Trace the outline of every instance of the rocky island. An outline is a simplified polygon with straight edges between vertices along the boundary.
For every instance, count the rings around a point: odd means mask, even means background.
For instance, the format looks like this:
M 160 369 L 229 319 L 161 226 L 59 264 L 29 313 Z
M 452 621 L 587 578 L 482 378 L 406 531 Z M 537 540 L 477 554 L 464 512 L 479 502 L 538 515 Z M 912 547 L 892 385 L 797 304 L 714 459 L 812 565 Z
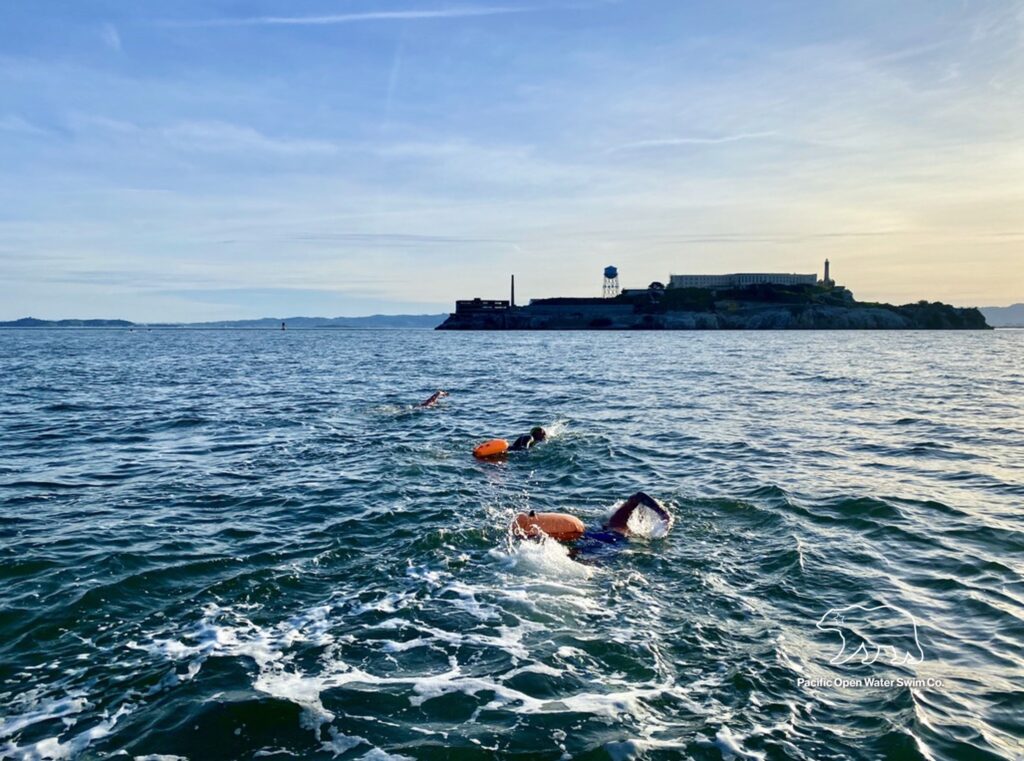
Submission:
M 829 277 L 827 260 L 824 277 L 765 273 L 712 276 L 671 276 L 668 287 L 657 281 L 645 288 L 617 291 L 617 269 L 606 268 L 606 296 L 601 298 L 555 298 L 533 299 L 527 306 L 515 306 L 514 287 L 511 300 L 468 300 L 456 302 L 456 308 L 437 330 L 755 330 L 778 329 L 864 329 L 907 330 L 991 329 L 978 308 L 960 308 L 938 302 L 921 301 L 900 306 L 881 303 L 857 301 L 849 289 L 835 284 Z M 608 279 L 616 281 L 614 289 L 607 285 Z

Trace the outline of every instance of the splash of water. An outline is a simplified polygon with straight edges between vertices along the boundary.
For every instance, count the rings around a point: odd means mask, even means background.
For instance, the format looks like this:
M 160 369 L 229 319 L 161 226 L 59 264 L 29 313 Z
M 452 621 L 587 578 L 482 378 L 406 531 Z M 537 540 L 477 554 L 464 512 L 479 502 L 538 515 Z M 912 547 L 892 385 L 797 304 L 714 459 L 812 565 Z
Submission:
M 663 520 L 659 515 L 652 510 L 644 506 L 640 506 L 632 512 L 627 523 L 628 528 L 632 537 L 650 540 L 663 538 L 670 532 L 674 521 L 672 517 L 667 521 Z

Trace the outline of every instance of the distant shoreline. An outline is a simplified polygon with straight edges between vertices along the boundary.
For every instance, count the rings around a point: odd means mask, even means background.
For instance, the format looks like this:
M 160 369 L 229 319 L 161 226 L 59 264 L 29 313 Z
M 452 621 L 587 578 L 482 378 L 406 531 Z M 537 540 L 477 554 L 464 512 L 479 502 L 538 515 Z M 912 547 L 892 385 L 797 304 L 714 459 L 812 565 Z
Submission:
M 360 331 L 383 330 L 414 330 L 433 331 L 434 327 L 373 325 L 365 326 L 306 326 L 289 327 L 285 329 L 268 327 L 226 326 L 207 326 L 195 325 L 167 326 L 161 325 L 151 326 L 140 324 L 128 326 L 53 325 L 39 326 L 24 326 L 0 325 L 0 330 L 21 331 L 66 331 L 70 330 L 142 332 L 149 331 L 252 331 L 275 332 L 302 331 Z
M 255 329 L 266 330 L 297 329 L 358 329 L 381 328 L 413 328 L 432 329 L 443 322 L 448 314 L 439 313 L 435 314 L 405 314 L 389 315 L 379 314 L 357 317 L 331 317 L 313 316 L 271 317 L 237 320 L 210 320 L 198 322 L 137 322 L 120 319 L 77 319 L 47 320 L 29 317 L 8 321 L 0 321 L 0 328 L 17 329 L 70 328 L 147 330 L 156 329 L 167 330 L 178 329 Z
M 794 333 L 877 332 L 881 333 L 940 332 L 950 333 L 1006 331 L 1024 331 L 1024 326 L 997 326 L 982 328 L 965 328 L 954 330 L 939 330 L 927 328 L 908 328 L 904 329 L 836 327 L 832 328 L 783 328 L 684 330 L 657 330 L 639 331 L 626 328 L 601 330 L 570 328 L 552 328 L 541 331 L 521 330 L 510 330 L 499 328 L 483 328 L 467 331 L 443 331 L 459 333 L 477 332 L 496 333 L 518 333 L 541 332 L 576 333 L 588 332 L 619 333 L 625 332 L 634 333 L 772 333 L 777 332 Z M 120 327 L 112 326 L 53 326 L 21 327 L 0 325 L 0 331 L 40 332 L 44 331 L 137 332 L 157 331 L 161 332 L 188 331 L 208 332 L 217 331 L 249 332 L 306 332 L 327 331 L 334 332 L 411 331 L 435 332 L 435 328 L 393 326 L 337 327 L 333 326 L 288 328 L 284 331 L 279 328 L 251 327 L 149 326 Z

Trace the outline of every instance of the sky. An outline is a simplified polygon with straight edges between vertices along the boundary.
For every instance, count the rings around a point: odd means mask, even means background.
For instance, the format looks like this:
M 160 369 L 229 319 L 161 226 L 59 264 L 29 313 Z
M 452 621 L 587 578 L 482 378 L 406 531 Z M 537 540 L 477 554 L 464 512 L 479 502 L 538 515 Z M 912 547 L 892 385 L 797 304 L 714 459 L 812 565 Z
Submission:
M 709 0 L 229 0 L 164 3 L 104 0 L 0 1 L 0 318 L 119 318 L 148 321 L 451 311 L 455 298 L 505 298 L 514 272 L 518 298 L 600 295 L 602 268 L 616 264 L 624 287 L 640 287 L 673 273 L 818 272 L 828 256 L 834 278 L 861 299 L 903 303 L 923 299 L 980 307 L 1024 301 L 1024 2 Z

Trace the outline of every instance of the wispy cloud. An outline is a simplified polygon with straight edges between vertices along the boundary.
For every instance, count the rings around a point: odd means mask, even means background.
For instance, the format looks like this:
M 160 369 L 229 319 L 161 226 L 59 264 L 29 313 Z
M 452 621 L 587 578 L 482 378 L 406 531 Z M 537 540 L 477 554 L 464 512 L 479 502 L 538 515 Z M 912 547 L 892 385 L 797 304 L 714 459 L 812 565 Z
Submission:
M 296 156 L 307 154 L 332 154 L 338 152 L 339 146 L 329 141 L 307 138 L 295 138 L 270 135 L 249 126 L 214 120 L 197 120 L 183 121 L 164 126 L 145 126 L 127 121 L 89 114 L 75 114 L 69 121 L 78 132 L 97 131 L 108 133 L 122 139 L 128 135 L 151 142 L 161 141 L 180 149 L 216 152 L 242 151 Z M 24 132 L 23 121 L 11 121 L 9 125 L 5 125 L 5 120 L 0 117 L 0 130 L 7 126 L 11 129 L 20 128 Z
M 526 12 L 533 9 L 501 6 L 483 7 L 462 7 L 416 10 L 377 11 L 309 16 L 262 16 L 167 22 L 171 26 L 217 27 L 240 26 L 296 26 L 335 25 L 379 21 L 389 21 L 447 19 L 491 16 Z
M 26 135 L 33 135 L 42 136 L 50 134 L 47 131 L 29 122 L 20 116 L 14 115 L 0 116 L 0 131 L 18 133 Z
M 297 240 L 328 242 L 361 246 L 386 247 L 403 247 L 473 245 L 484 243 L 507 242 L 494 239 L 447 235 L 392 233 L 305 233 L 287 237 Z
M 730 143 L 749 140 L 767 139 L 777 136 L 777 132 L 767 131 L 714 136 L 685 136 L 669 138 L 641 140 L 618 145 L 608 149 L 609 153 L 614 152 L 677 147 L 695 145 L 712 145 Z
M 120 35 L 116 27 L 112 24 L 108 23 L 104 23 L 100 29 L 100 37 L 104 44 L 110 49 L 116 52 L 121 52 L 122 48 L 122 44 Z
M 405 34 L 403 33 L 395 52 L 390 71 L 388 81 L 385 113 L 389 119 L 391 115 L 394 97 L 400 77 L 405 46 Z
M 337 146 L 329 142 L 315 139 L 299 139 L 272 137 L 250 127 L 215 121 L 191 121 L 177 124 L 160 130 L 161 135 L 167 139 L 184 147 L 215 151 L 228 150 L 241 150 L 294 155 L 305 154 L 329 154 L 337 151 Z

